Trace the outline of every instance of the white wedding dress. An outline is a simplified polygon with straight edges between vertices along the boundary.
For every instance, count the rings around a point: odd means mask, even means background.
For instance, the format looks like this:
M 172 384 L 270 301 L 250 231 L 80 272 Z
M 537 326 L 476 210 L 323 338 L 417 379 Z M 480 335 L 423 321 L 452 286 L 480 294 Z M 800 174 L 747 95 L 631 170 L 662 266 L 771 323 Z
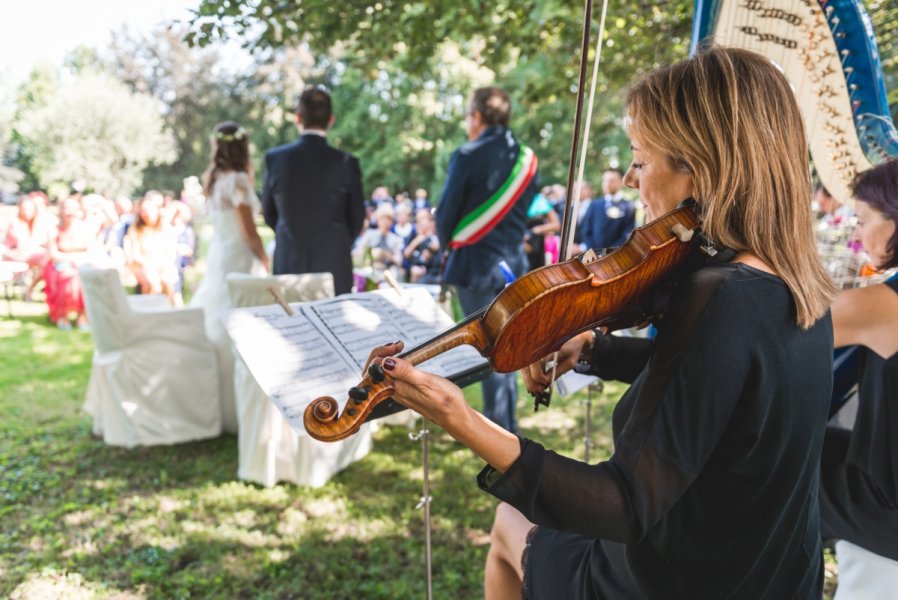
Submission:
M 206 334 L 215 345 L 218 352 L 222 409 L 222 425 L 224 430 L 233 433 L 237 432 L 237 424 L 234 389 L 234 355 L 230 340 L 220 319 L 220 310 L 231 307 L 225 275 L 234 272 L 265 275 L 264 267 L 245 242 L 236 208 L 245 203 L 251 206 L 254 214 L 260 212 L 260 203 L 246 172 L 231 172 L 219 173 L 214 184 L 211 196 L 206 200 L 206 209 L 213 226 L 213 234 L 206 257 L 205 275 L 188 305 L 204 308 Z

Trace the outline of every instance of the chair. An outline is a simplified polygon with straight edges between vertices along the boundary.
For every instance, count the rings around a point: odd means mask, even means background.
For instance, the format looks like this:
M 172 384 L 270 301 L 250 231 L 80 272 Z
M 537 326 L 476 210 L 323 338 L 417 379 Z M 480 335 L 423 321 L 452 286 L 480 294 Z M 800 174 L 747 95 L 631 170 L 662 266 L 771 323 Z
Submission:
M 222 432 L 217 359 L 214 348 L 205 335 L 202 309 L 162 308 L 160 298 L 146 297 L 129 302 L 116 270 L 81 268 L 80 273 L 85 305 L 95 346 L 92 368 L 84 408 L 93 418 L 93 431 L 111 445 L 129 447 L 179 443 L 218 436 Z
M 369 453 L 372 446 L 372 432 L 369 424 L 362 425 L 357 434 L 343 441 L 332 443 L 319 442 L 305 434 L 295 432 L 253 378 L 243 360 L 238 355 L 234 373 L 237 410 L 239 460 L 238 477 L 268 487 L 283 481 L 314 487 L 321 487 L 336 473 Z M 269 305 L 275 302 L 268 288 L 274 288 L 288 302 L 299 302 L 316 300 L 334 296 L 333 276 L 329 273 L 257 277 L 240 273 L 226 275 L 231 303 L 234 307 Z
M 838 585 L 834 596 L 834 600 L 876 600 L 895 597 L 896 589 L 898 589 L 898 562 L 871 552 L 849 542 L 841 540 L 836 542 L 835 547 L 838 565 Z

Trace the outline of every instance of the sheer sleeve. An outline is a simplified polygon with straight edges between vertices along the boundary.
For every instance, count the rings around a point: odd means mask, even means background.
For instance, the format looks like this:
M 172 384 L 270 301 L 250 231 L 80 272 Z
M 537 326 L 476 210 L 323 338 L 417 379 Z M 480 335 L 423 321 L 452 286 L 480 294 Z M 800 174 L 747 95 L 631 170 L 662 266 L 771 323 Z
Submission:
M 534 442 L 523 440 L 521 457 L 497 480 L 490 466 L 482 471 L 477 482 L 485 490 L 519 509 L 532 522 L 557 529 L 625 543 L 638 541 L 656 525 L 694 482 L 708 461 L 728 425 L 748 379 L 751 361 L 747 349 L 733 333 L 733 320 L 739 320 L 738 294 L 728 293 L 725 298 L 685 294 L 679 312 L 673 305 L 665 320 L 674 324 L 660 332 L 647 366 L 621 400 L 615 412 L 615 453 L 609 460 L 591 465 L 558 455 Z
M 248 174 L 244 172 L 236 172 L 233 177 L 233 183 L 232 200 L 235 207 L 243 204 L 247 204 L 252 208 L 254 212 L 258 211 L 260 207 L 260 202 L 254 190 Z
M 632 383 L 647 364 L 653 348 L 653 340 L 649 339 L 604 335 L 597 333 L 594 347 L 589 357 L 590 366 L 582 372 L 593 375 L 605 380 L 613 380 Z

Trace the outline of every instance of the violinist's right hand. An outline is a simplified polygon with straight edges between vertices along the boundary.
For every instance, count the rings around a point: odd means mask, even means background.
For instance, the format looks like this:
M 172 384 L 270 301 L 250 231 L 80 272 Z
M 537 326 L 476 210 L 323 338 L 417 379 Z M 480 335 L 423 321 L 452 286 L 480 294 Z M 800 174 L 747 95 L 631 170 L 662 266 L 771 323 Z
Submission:
M 577 363 L 585 345 L 594 342 L 594 332 L 590 330 L 573 337 L 562 345 L 558 352 L 558 363 L 554 373 L 556 378 L 574 367 Z M 553 354 L 523 369 L 522 374 L 526 387 L 531 394 L 543 393 L 552 382 L 552 369 L 546 366 L 555 354 Z

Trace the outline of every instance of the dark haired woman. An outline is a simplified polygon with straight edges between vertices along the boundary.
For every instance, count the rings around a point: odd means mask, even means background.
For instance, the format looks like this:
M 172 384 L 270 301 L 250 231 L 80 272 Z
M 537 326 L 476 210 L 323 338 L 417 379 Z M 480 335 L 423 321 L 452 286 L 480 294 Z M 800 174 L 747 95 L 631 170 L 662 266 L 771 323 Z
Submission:
M 839 598 L 891 598 L 898 583 L 898 403 L 898 279 L 892 278 L 885 283 L 844 291 L 832 305 L 835 346 L 860 346 L 858 410 L 853 430 L 828 427 L 824 443 L 821 472 L 821 525 L 824 538 L 838 540 L 836 547 L 839 564 Z M 860 239 L 873 265 L 882 270 L 898 266 L 898 161 L 891 160 L 863 173 L 856 180 L 853 188 Z
M 211 162 L 203 177 L 207 211 L 214 228 L 213 236 L 207 253 L 205 275 L 190 302 L 190 306 L 198 306 L 204 308 L 207 335 L 218 346 L 223 410 L 223 425 L 226 431 L 236 431 L 233 382 L 233 364 L 234 360 L 227 335 L 219 319 L 219 310 L 230 306 L 225 275 L 232 272 L 262 274 L 268 272 L 268 259 L 255 225 L 255 214 L 260 211 L 260 203 L 253 187 L 254 180 L 247 133 L 238 123 L 228 121 L 217 125 L 213 134 Z

